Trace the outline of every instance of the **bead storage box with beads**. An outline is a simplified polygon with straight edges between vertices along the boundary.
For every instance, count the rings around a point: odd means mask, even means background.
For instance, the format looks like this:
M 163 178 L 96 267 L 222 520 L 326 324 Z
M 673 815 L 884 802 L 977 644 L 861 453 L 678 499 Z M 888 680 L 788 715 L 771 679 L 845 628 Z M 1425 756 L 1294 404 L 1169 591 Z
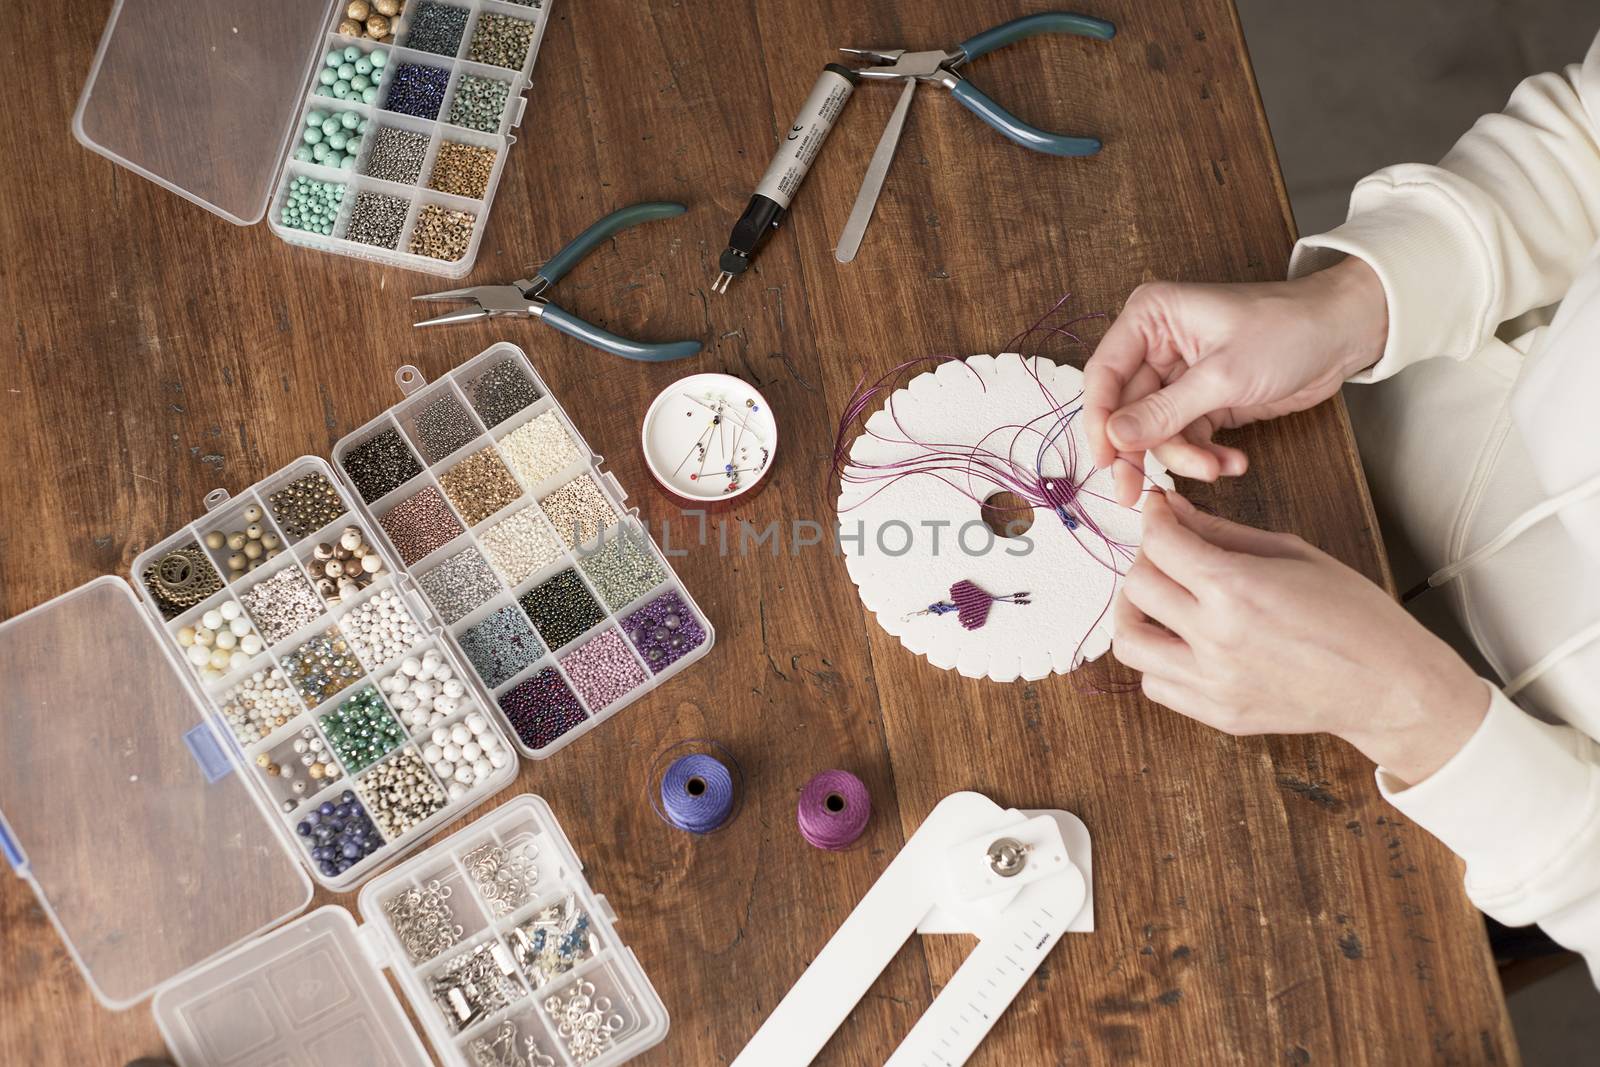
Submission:
M 513 134 L 548 15 L 548 0 L 533 6 L 498 0 L 408 0 L 387 43 L 349 37 L 336 23 L 325 39 L 325 54 L 311 84 L 269 214 L 271 229 L 290 242 L 452 277 L 465 275 L 474 262 Z
M 406 400 L 337 442 L 334 461 L 358 496 L 363 517 L 410 575 L 463 662 L 476 695 L 497 715 L 525 756 L 550 756 L 706 655 L 714 640 L 714 631 L 635 515 L 624 507 L 626 495 L 579 434 L 520 349 L 502 342 L 430 384 L 409 366 L 396 375 Z
M 525 1065 L 611 1067 L 662 1041 L 669 1027 L 666 1010 L 631 950 L 618 938 L 611 908 L 583 878 L 582 866 L 545 801 L 527 793 L 368 883 L 359 896 L 359 909 L 367 924 L 380 930 L 388 962 L 442 1061 L 454 1067 Z
M 133 577 L 142 597 L 199 683 L 221 732 L 236 745 L 243 773 L 315 878 L 331 888 L 348 888 L 422 841 L 433 828 L 491 795 L 516 775 L 514 751 L 450 646 L 422 623 L 427 612 L 325 461 L 306 456 L 236 497 L 212 493 L 208 514 L 136 558 Z M 436 734 L 467 737 L 451 745 L 452 760 L 425 758 Z
M 273 233 L 290 243 L 448 277 L 464 277 L 475 261 L 525 100 L 553 0 L 283 0 L 202 20 L 184 0 L 116 0 L 74 119 L 74 134 L 84 145 L 242 226 L 266 217 Z

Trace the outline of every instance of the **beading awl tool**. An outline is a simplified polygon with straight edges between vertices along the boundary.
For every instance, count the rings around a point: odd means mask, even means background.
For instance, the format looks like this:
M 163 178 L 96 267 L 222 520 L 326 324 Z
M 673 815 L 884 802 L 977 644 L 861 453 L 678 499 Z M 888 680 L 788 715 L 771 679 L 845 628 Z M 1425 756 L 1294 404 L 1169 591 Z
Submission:
M 542 266 L 533 277 L 502 285 L 483 285 L 414 296 L 415 301 L 464 301 L 474 305 L 413 324 L 417 327 L 443 325 L 497 316 L 533 317 L 578 340 L 612 354 L 639 361 L 662 362 L 685 358 L 701 352 L 701 341 L 647 343 L 624 338 L 592 324 L 551 302 L 543 293 L 557 282 L 592 250 L 622 230 L 649 221 L 677 216 L 685 213 L 685 205 L 668 202 L 645 202 L 616 210 L 591 225 Z
M 1006 810 L 980 794 L 960 791 L 941 800 L 734 1061 L 732 1067 L 803 1067 L 811 1062 L 912 933 L 968 933 L 979 942 L 886 1062 L 886 1067 L 954 1067 L 965 1062 L 1065 932 L 1093 930 L 1091 847 L 1083 822 L 1069 812 Z
M 834 253 L 839 263 L 854 260 L 897 147 L 917 81 L 933 83 L 948 89 L 957 101 L 1007 138 L 1034 151 L 1059 156 L 1080 156 L 1098 153 L 1102 143 L 1096 138 L 1070 136 L 1044 131 L 1016 117 L 963 77 L 956 68 L 974 59 L 1026 38 L 1045 33 L 1067 33 L 1109 41 L 1115 34 L 1115 25 L 1099 18 L 1064 12 L 1047 12 L 1021 17 L 975 35 L 949 51 L 908 52 L 904 49 L 841 49 L 845 53 L 876 64 L 854 71 L 860 79 L 883 81 L 903 80 L 906 84 L 870 162 L 855 203 Z

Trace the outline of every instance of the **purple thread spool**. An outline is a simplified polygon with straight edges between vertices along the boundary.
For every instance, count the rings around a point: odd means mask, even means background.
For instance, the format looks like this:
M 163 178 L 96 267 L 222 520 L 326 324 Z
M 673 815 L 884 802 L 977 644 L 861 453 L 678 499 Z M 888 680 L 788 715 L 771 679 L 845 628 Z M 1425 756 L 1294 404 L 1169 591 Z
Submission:
M 797 820 L 800 833 L 813 847 L 833 851 L 843 850 L 858 840 L 864 831 L 871 815 L 870 796 L 864 783 L 850 772 L 836 769 L 821 772 L 808 781 L 802 790 L 798 803 Z
M 733 810 L 735 795 L 732 772 L 721 761 L 707 754 L 695 753 L 678 758 L 668 767 L 662 779 L 660 792 L 662 814 L 673 825 L 694 834 L 708 834 L 722 827 L 728 820 Z

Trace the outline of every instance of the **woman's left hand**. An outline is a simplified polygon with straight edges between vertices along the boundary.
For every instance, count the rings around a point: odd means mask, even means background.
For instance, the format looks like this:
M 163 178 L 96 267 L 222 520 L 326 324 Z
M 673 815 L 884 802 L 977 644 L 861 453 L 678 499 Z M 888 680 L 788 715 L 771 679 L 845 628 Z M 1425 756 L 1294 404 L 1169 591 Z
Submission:
M 1175 493 L 1150 493 L 1143 509 L 1143 544 L 1116 599 L 1114 651 L 1121 662 L 1143 673 L 1142 690 L 1152 700 L 1231 735 L 1326 732 L 1342 737 L 1393 774 L 1414 785 L 1438 769 L 1470 738 L 1488 711 L 1489 689 L 1445 643 L 1427 631 L 1379 587 L 1296 536 L 1257 530 L 1206 514 Z

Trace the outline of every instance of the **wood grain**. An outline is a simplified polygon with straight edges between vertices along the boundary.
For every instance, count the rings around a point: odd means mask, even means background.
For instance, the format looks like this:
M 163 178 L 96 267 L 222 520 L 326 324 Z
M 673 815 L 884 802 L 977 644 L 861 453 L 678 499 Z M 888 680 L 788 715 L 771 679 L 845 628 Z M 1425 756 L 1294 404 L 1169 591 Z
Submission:
M 394 401 L 392 368 L 410 360 L 434 376 L 503 337 L 522 345 L 653 525 L 672 519 L 677 568 L 720 632 L 714 655 L 548 763 L 525 763 L 515 789 L 548 797 L 674 1017 L 670 1038 L 641 1064 L 714 1064 L 731 1058 L 938 798 L 967 787 L 1017 806 L 1060 806 L 1081 814 L 1096 837 L 1097 933 L 1067 937 L 971 1062 L 984 1064 L 1173 1063 L 1289 1064 L 1512 1063 L 1518 1058 L 1478 916 L 1464 899 L 1454 858 L 1380 802 L 1364 759 L 1325 737 L 1231 740 L 1127 695 L 1098 695 L 1078 676 L 1000 687 L 933 670 L 865 619 L 840 560 L 824 550 L 723 556 L 652 490 L 635 447 L 640 416 L 657 390 L 689 370 L 727 370 L 764 389 L 782 426 L 785 448 L 769 485 L 725 520 L 831 522 L 833 490 L 824 471 L 835 419 L 857 376 L 920 354 L 992 352 L 1069 290 L 1078 309 L 1111 311 L 1147 278 L 1262 279 L 1282 276 L 1292 229 L 1237 20 L 1227 0 L 1096 0 L 1091 11 L 1119 24 L 1116 41 L 1032 40 L 973 63 L 969 76 L 1027 120 L 1106 140 L 1098 158 L 1053 160 L 1008 145 L 941 93 L 922 88 L 858 261 L 840 268 L 830 253 L 895 92 L 867 84 L 858 91 L 778 236 L 725 297 L 708 293 L 716 255 L 788 119 L 838 45 L 941 47 L 1042 4 L 976 0 L 960 5 L 556 0 L 530 100 L 472 281 L 509 280 L 607 210 L 643 199 L 683 199 L 691 214 L 620 235 L 560 286 L 565 305 L 613 330 L 649 338 L 705 337 L 709 352 L 688 366 L 642 367 L 611 360 L 529 321 L 412 332 L 408 297 L 437 280 L 288 247 L 262 226 L 235 227 L 81 149 L 67 132 L 109 0 L 30 12 L 11 27 L 12 81 L 28 88 L 4 109 L 3 294 L 17 321 L 0 354 L 5 378 L 0 609 L 8 616 L 105 573 L 125 573 L 136 552 L 198 513 L 206 489 L 245 486 L 303 453 L 326 455 L 336 439 Z M 0 878 L 0 1063 L 112 1065 L 162 1048 L 149 1012 L 100 1009 L 23 882 Z M 1225 515 L 1306 536 L 1378 581 L 1387 575 L 1343 411 L 1336 403 L 1238 436 L 1254 459 L 1249 477 L 1200 495 Z M 657 753 L 677 739 L 715 736 L 739 755 L 750 785 L 738 822 L 701 841 L 662 828 L 643 801 L 642 781 Z M 966 946 L 945 938 L 906 949 L 821 1057 L 827 1064 L 876 1065 L 957 966 Z M 817 854 L 795 834 L 792 807 L 803 779 L 831 765 L 862 774 L 878 809 L 861 849 Z

